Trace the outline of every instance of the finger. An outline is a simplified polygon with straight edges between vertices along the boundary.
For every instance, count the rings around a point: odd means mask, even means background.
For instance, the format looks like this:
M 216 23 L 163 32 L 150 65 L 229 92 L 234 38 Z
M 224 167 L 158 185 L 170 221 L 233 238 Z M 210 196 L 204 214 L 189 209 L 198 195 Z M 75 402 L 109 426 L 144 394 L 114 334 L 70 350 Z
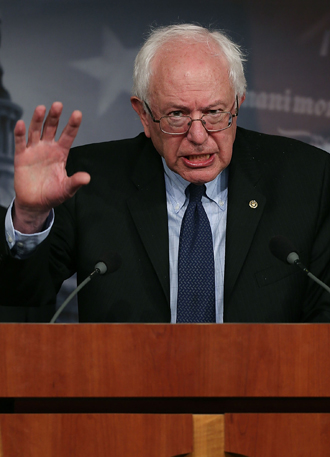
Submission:
M 14 130 L 15 150 L 15 154 L 19 154 L 25 151 L 26 145 L 26 129 L 24 121 L 20 120 L 16 123 L 16 125 Z
M 28 147 L 39 142 L 41 136 L 41 132 L 44 119 L 46 111 L 46 107 L 42 105 L 38 105 L 34 111 L 28 132 L 28 140 L 27 145 Z
M 68 151 L 71 147 L 75 138 L 76 138 L 82 119 L 82 114 L 80 111 L 76 110 L 71 115 L 69 119 L 68 123 L 63 130 L 63 131 L 58 141 L 58 144 L 63 148 Z
M 87 185 L 90 181 L 91 178 L 89 174 L 85 172 L 78 172 L 73 175 L 67 179 L 67 183 L 66 190 L 68 198 L 71 198 L 82 186 Z
M 42 133 L 41 138 L 46 141 L 52 141 L 55 137 L 57 130 L 61 114 L 62 114 L 63 106 L 61 102 L 54 102 L 51 107 L 47 116 L 44 124 Z

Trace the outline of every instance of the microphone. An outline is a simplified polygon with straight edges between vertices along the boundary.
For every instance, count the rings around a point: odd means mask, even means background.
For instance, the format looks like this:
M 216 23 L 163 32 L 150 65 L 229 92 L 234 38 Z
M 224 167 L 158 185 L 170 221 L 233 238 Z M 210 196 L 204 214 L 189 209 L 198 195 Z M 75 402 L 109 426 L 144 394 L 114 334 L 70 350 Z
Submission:
M 50 323 L 54 323 L 59 316 L 68 304 L 81 289 L 93 278 L 98 275 L 102 275 L 108 273 L 112 273 L 119 269 L 121 265 L 121 258 L 118 253 L 111 253 L 106 257 L 105 261 L 101 261 L 97 262 L 93 270 L 87 278 L 78 285 L 78 286 L 68 297 L 58 309 L 52 318 Z
M 270 240 L 269 247 L 270 250 L 273 255 L 280 260 L 291 265 L 295 265 L 299 267 L 305 274 L 322 287 L 328 292 L 330 293 L 330 289 L 327 285 L 312 274 L 300 260 L 299 256 L 294 246 L 291 241 L 286 238 L 282 236 L 275 236 Z

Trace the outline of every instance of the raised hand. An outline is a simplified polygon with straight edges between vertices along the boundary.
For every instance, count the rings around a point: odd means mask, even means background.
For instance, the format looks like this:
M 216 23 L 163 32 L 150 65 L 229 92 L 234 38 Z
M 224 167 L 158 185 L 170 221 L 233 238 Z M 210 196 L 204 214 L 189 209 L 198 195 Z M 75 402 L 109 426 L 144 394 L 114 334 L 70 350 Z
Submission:
M 48 215 L 50 210 L 74 195 L 80 187 L 89 183 L 90 177 L 88 173 L 80 172 L 68 177 L 65 169 L 68 153 L 77 134 L 82 120 L 82 115 L 80 111 L 73 111 L 59 139 L 55 142 L 55 137 L 63 107 L 60 102 L 54 102 L 51 107 L 45 121 L 46 108 L 40 105 L 35 109 L 28 132 L 28 140 L 26 144 L 26 128 L 23 121 L 18 121 L 14 130 L 15 142 L 15 165 L 14 186 L 16 194 L 13 217 L 14 227 L 23 233 L 34 233 L 40 230 Z

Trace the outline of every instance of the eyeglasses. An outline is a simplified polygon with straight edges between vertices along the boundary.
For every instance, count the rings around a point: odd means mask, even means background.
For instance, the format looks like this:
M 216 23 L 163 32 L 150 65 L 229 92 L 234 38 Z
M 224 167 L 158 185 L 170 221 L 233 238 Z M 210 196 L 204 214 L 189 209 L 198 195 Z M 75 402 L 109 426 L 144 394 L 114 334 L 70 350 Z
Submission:
M 180 111 L 178 115 L 163 116 L 157 121 L 147 103 L 143 101 L 154 123 L 159 123 L 160 129 L 163 133 L 173 135 L 181 135 L 188 132 L 193 122 L 200 121 L 207 132 L 218 132 L 230 128 L 233 122 L 233 118 L 238 116 L 239 110 L 238 101 L 238 97 L 237 95 L 234 104 L 236 103 L 236 113 L 234 113 L 223 111 L 219 112 L 215 110 L 212 112 L 202 115 L 202 117 L 198 119 L 194 119 L 189 116 L 180 114 Z

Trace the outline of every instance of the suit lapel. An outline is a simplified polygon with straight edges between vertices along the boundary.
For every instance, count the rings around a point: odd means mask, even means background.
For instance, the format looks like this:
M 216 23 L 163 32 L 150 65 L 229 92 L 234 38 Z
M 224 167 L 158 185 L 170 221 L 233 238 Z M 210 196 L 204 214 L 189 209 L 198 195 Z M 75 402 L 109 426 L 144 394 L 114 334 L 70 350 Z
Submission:
M 233 156 L 229 171 L 229 184 L 226 247 L 225 282 L 225 305 L 229 299 L 250 248 L 256 230 L 262 215 L 266 202 L 265 196 L 258 190 L 257 186 L 261 173 L 254 160 L 253 154 L 240 138 L 235 141 Z M 128 207 L 140 237 L 159 279 L 167 300 L 170 304 L 169 278 L 168 225 L 166 202 L 166 196 L 163 167 L 160 157 L 150 141 L 148 141 L 138 161 L 132 177 L 137 189 L 136 193 L 128 200 Z
M 170 304 L 169 277 L 169 258 L 168 235 L 168 227 L 164 173 L 160 156 L 149 141 L 148 141 L 140 157 L 133 174 L 133 181 L 137 187 L 137 191 L 128 201 L 128 207 L 142 242 L 146 250 L 159 279 L 167 300 Z
M 234 146 L 233 158 L 229 168 L 228 203 L 226 242 L 225 285 L 225 307 L 230 297 L 251 245 L 256 230 L 262 215 L 266 202 L 266 197 L 257 189 L 257 183 L 260 179 L 261 173 L 255 162 L 253 155 L 247 146 L 242 144 L 242 141 L 236 140 Z

